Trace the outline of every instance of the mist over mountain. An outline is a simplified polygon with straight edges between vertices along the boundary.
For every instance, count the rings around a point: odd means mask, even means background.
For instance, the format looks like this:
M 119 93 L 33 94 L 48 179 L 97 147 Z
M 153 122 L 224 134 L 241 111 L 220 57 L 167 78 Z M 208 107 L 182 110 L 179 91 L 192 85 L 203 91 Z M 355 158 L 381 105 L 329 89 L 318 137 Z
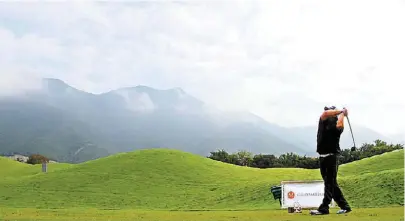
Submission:
M 396 143 L 400 143 L 405 144 L 405 133 L 397 133 L 399 134 L 394 134 L 389 136 L 392 141 L 392 142 Z
M 148 148 L 173 148 L 207 156 L 210 151 L 224 149 L 229 152 L 235 152 L 241 150 L 247 150 L 254 153 L 273 154 L 277 155 L 289 152 L 294 152 L 300 154 L 315 155 L 316 137 L 316 126 L 297 128 L 286 128 L 266 121 L 258 116 L 248 112 L 229 112 L 221 111 L 188 94 L 180 88 L 161 90 L 145 86 L 140 86 L 121 88 L 100 94 L 91 94 L 72 87 L 60 80 L 47 78 L 41 81 L 41 86 L 17 96 L 6 96 L 0 97 L 0 154 L 7 154 L 18 153 L 22 154 L 39 153 L 58 161 L 69 162 L 81 162 L 119 152 Z M 389 141 L 391 139 L 367 128 L 355 126 L 354 131 L 357 147 L 364 142 L 371 142 L 377 139 Z M 349 129 L 347 125 L 342 138 L 342 149 L 352 147 L 352 141 Z

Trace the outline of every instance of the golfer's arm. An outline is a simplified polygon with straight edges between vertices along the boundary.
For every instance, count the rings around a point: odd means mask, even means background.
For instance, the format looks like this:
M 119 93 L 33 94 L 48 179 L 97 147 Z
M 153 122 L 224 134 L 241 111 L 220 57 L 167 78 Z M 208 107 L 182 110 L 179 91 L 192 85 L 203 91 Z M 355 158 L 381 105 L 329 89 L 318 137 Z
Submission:
M 338 119 L 336 127 L 340 129 L 344 128 L 344 115 L 342 112 L 338 117 Z
M 327 110 L 323 112 L 321 116 L 321 119 L 324 120 L 329 117 L 334 116 L 340 115 L 339 114 L 343 111 L 339 110 Z

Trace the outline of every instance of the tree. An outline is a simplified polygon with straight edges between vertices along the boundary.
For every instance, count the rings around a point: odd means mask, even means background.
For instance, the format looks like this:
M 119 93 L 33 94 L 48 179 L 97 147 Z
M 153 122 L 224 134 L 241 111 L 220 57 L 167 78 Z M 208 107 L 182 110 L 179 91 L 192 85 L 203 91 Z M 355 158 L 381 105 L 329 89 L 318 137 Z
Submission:
M 319 168 L 319 158 L 315 157 L 309 157 L 303 156 L 305 157 L 299 157 L 299 160 L 296 166 L 296 167 L 300 168 L 313 169 Z
M 387 146 L 387 143 L 386 142 L 379 139 L 378 139 L 374 141 L 376 147 L 385 146 Z
M 285 167 L 296 167 L 300 159 L 299 155 L 292 153 L 286 153 L 288 154 L 284 154 L 280 155 L 278 160 L 280 164 L 284 166 Z
M 237 154 L 233 153 L 234 154 L 230 154 L 227 159 L 227 163 L 233 164 L 235 165 L 239 165 L 239 160 Z
M 229 155 L 226 151 L 222 149 L 223 150 L 219 150 L 214 152 L 210 152 L 210 156 L 208 158 L 219 161 L 224 162 L 229 162 L 228 159 Z
M 259 154 L 254 156 L 252 162 L 252 166 L 258 168 L 272 168 L 277 166 L 278 164 L 278 160 L 276 156 L 272 155 L 265 155 Z
M 360 152 L 365 152 L 369 151 L 374 148 L 374 144 L 371 144 L 363 143 L 361 147 L 360 148 Z
M 50 160 L 46 157 L 42 155 L 38 154 L 34 154 L 30 155 L 27 161 L 28 164 L 42 164 L 44 162 L 48 163 L 49 161 Z
M 290 167 L 294 168 L 319 169 L 319 158 L 315 157 L 299 156 L 298 154 L 292 153 L 281 154 L 278 158 L 273 155 L 266 155 L 260 154 L 254 155 L 247 151 L 240 151 L 236 153 L 228 154 L 224 149 L 216 152 L 212 152 L 209 158 L 228 163 L 236 165 L 253 167 L 258 168 L 285 168 Z M 338 159 L 340 164 L 344 164 L 392 151 L 401 149 L 405 149 L 403 144 L 388 144 L 381 140 L 375 140 L 373 144 L 364 143 L 361 147 L 355 150 L 347 149 L 342 150 Z
M 253 158 L 253 154 L 247 151 L 243 150 L 236 153 L 238 154 L 236 154 L 238 161 L 238 165 L 245 166 L 250 166 L 252 162 Z

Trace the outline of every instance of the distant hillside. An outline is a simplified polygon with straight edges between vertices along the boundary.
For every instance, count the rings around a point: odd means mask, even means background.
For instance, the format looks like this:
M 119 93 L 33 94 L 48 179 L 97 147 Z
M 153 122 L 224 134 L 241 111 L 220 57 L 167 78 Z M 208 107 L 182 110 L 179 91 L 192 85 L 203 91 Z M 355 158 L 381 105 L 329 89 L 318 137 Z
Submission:
M 206 155 L 211 151 L 222 148 L 232 151 L 236 151 L 240 149 L 249 149 L 255 152 L 266 152 L 282 153 L 286 151 L 301 152 L 300 149 L 269 133 L 264 131 L 248 122 L 241 122 L 236 119 L 227 118 L 225 113 L 213 111 L 201 101 L 187 94 L 181 89 L 177 88 L 165 90 L 159 90 L 144 86 L 118 89 L 103 94 L 97 95 L 78 90 L 57 79 L 43 79 L 41 90 L 32 91 L 21 97 L 9 97 L 0 99 L 0 136 L 2 136 L 0 150 L 2 154 L 18 153 L 26 155 L 30 153 L 41 153 L 59 162 L 81 162 L 113 153 L 138 149 L 160 147 L 174 148 L 199 154 Z
M 212 151 L 223 149 L 232 152 L 247 150 L 253 153 L 266 153 L 278 155 L 287 152 L 311 155 L 315 154 L 315 143 L 316 132 L 314 128 L 297 129 L 284 128 L 268 122 L 257 116 L 250 113 L 236 113 L 219 111 L 185 92 L 180 88 L 160 90 L 144 86 L 122 88 L 98 95 L 85 92 L 72 87 L 58 79 L 43 79 L 41 89 L 29 91 L 25 95 L 16 97 L 0 97 L 0 154 L 24 154 L 39 153 L 59 162 L 81 162 L 120 152 L 148 148 L 173 148 L 206 156 Z M 367 129 L 355 127 L 356 139 L 360 139 L 362 132 L 370 142 L 376 139 L 383 139 L 382 136 Z M 341 148 L 350 148 L 345 143 Z M 343 136 L 347 137 L 350 133 L 346 132 Z
M 405 133 L 403 134 L 399 133 L 397 134 L 391 135 L 390 137 L 392 141 L 396 143 L 400 143 L 405 144 Z
M 78 162 L 85 160 L 94 159 L 99 157 L 108 155 L 108 151 L 97 146 L 91 140 L 94 136 L 86 123 L 82 122 L 70 114 L 62 111 L 56 108 L 25 100 L 2 100 L 0 103 L 0 150 L 2 154 L 10 155 L 13 153 L 17 153 L 28 156 L 32 153 L 41 153 L 53 160 L 61 161 Z
M 291 134 L 294 138 L 293 144 L 302 148 L 309 151 L 316 149 L 316 142 L 317 126 L 311 126 L 309 127 L 299 127 L 289 128 L 287 133 Z M 365 127 L 356 125 L 352 125 L 352 128 L 357 148 L 359 147 L 364 143 L 372 143 L 378 139 L 387 141 L 389 144 L 392 139 L 386 136 L 382 135 L 377 132 Z M 347 149 L 353 147 L 353 142 L 349 126 L 345 120 L 345 129 L 341 137 L 340 145 L 342 149 Z
M 272 185 L 279 185 L 282 180 L 316 180 L 321 179 L 319 169 L 312 170 L 289 168 L 259 169 L 237 166 L 216 161 L 200 156 L 176 150 L 162 149 L 150 149 L 127 153 L 123 153 L 84 163 L 70 166 L 66 165 L 50 164 L 51 173 L 43 174 L 33 166 L 22 165 L 22 163 L 5 161 L 0 157 L 0 165 L 6 164 L 14 170 L 13 174 L 5 173 L 4 179 L 0 180 L 0 204 L 11 207 L 36 208 L 70 208 L 74 207 L 93 208 L 118 208 L 171 210 L 182 209 L 275 209 L 279 208 L 278 201 L 274 200 L 269 190 Z M 359 174 L 349 170 L 339 176 L 339 181 L 348 200 L 353 207 L 382 207 L 403 205 L 404 195 L 404 173 L 403 162 L 393 161 L 391 167 L 397 169 L 382 169 L 375 167 L 366 173 Z M 397 153 L 388 153 L 373 159 L 372 164 L 380 165 L 396 157 Z M 365 159 L 357 162 L 356 168 L 362 171 L 364 166 L 368 167 L 370 159 Z M 4 173 L 5 167 L 0 167 L 0 175 Z M 21 171 L 29 171 L 30 175 L 26 173 L 18 176 Z M 351 163 L 344 166 L 350 168 Z
M 301 149 L 302 151 L 301 153 L 311 156 L 316 156 L 316 135 L 318 130 L 317 125 L 304 127 L 291 127 L 289 128 L 280 126 L 276 124 L 272 124 L 257 116 L 249 113 L 245 113 L 240 119 L 244 119 L 252 125 L 260 128 Z M 377 132 L 363 126 L 354 124 L 352 122 L 352 128 L 354 135 L 357 148 L 358 147 L 365 143 L 374 143 L 374 141 L 379 139 L 387 142 L 388 143 L 401 143 L 396 136 L 390 137 L 385 136 Z M 345 119 L 345 129 L 341 137 L 340 143 L 341 149 L 349 149 L 353 146 L 353 142 L 349 127 Z

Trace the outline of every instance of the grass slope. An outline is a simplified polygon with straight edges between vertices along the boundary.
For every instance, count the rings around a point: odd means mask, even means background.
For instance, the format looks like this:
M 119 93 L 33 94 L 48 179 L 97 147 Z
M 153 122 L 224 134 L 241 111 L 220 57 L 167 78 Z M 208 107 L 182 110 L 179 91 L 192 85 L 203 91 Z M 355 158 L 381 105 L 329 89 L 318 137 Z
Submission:
M 391 205 L 404 205 L 404 168 L 401 169 L 389 170 L 379 172 L 366 174 L 358 176 L 352 176 L 344 178 L 339 181 L 346 197 L 353 207 L 381 207 Z
M 46 174 L 38 173 L 41 169 L 34 166 L 28 167 L 19 165 L 19 171 L 27 170 L 19 179 L 15 178 L 15 173 L 4 172 L 5 167 L 1 167 L 0 174 L 7 174 L 15 179 L 3 179 L 0 183 L 0 207 L 47 208 L 71 208 L 130 209 L 183 210 L 198 209 L 202 210 L 247 209 L 279 209 L 278 201 L 273 200 L 269 190 L 271 186 L 280 184 L 281 180 L 306 180 L 321 179 L 319 170 L 311 170 L 291 168 L 287 169 L 274 168 L 270 169 L 261 169 L 242 167 L 223 163 L 180 151 L 165 149 L 150 149 L 127 153 L 123 153 L 76 165 L 64 165 L 50 164 L 49 167 L 52 171 Z M 404 173 L 403 162 L 390 160 L 393 158 L 397 159 L 398 152 L 385 154 L 377 158 L 361 160 L 360 166 L 345 165 L 341 167 L 344 174 L 339 181 L 348 200 L 355 207 L 377 207 L 403 205 L 404 197 Z M 370 172 L 357 175 L 354 170 L 362 165 L 370 169 L 362 170 Z M 393 165 L 373 168 L 370 164 L 381 164 L 389 160 Z
M 14 178 L 12 177 L 19 178 L 27 174 L 31 174 L 35 173 L 28 164 L 18 162 L 14 160 L 8 158 L 2 157 L 0 157 L 0 177 L 2 177 L 2 179 L 9 178 Z
M 379 172 L 387 170 L 404 168 L 404 150 L 395 151 L 383 154 L 374 156 L 366 159 L 357 161 L 347 164 L 341 165 L 339 168 L 339 176 L 354 175 L 361 175 L 367 173 L 372 173 Z
M 0 157 L 0 177 L 2 177 L 2 179 L 21 179 L 27 176 L 37 174 L 42 171 L 42 165 L 34 165 L 23 163 L 4 157 Z M 53 164 L 48 164 L 48 171 L 51 172 L 61 169 L 69 168 L 70 167 L 74 166 L 73 164 L 61 163 L 51 163 Z

